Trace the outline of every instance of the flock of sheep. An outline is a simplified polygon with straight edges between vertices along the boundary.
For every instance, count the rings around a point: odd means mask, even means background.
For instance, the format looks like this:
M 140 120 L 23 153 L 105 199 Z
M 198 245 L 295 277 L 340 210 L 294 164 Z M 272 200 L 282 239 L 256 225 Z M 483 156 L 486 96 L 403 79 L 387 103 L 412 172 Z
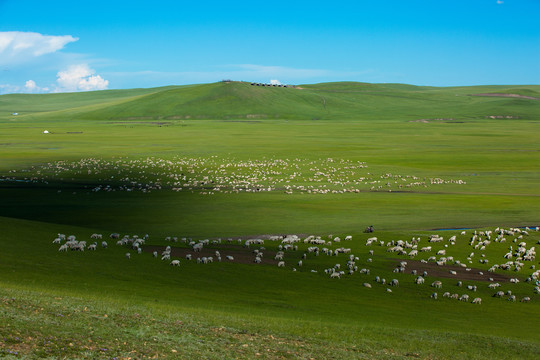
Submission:
M 138 191 L 147 192 L 165 189 L 176 191 L 191 191 L 203 194 L 275 191 L 280 191 L 290 194 L 295 193 L 320 194 L 343 193 L 358 193 L 362 191 L 398 191 L 402 189 L 452 183 L 460 185 L 466 184 L 463 180 L 435 178 L 420 178 L 410 175 L 386 174 L 374 175 L 367 171 L 367 165 L 363 162 L 329 158 L 316 160 L 292 159 L 236 160 L 213 156 L 196 158 L 178 157 L 166 159 L 150 157 L 142 159 L 119 158 L 111 160 L 89 158 L 76 161 L 58 161 L 22 170 L 10 170 L 10 177 L 3 177 L 4 181 L 48 182 L 53 180 L 68 181 L 78 180 L 88 182 L 91 177 L 96 183 L 86 185 L 93 191 Z
M 529 273 L 524 281 L 532 285 L 534 293 L 540 294 L 540 270 L 536 270 L 534 262 L 536 258 L 535 246 L 527 243 L 527 238 L 532 231 L 539 232 L 539 227 L 532 229 L 512 228 L 508 229 L 498 228 L 492 231 L 475 231 L 468 235 L 465 231 L 447 238 L 437 235 L 431 235 L 423 239 L 416 237 L 406 241 L 402 240 L 383 241 L 371 236 L 364 242 L 368 252 L 362 252 L 361 257 L 352 254 L 352 249 L 341 245 L 352 243 L 353 239 L 350 235 L 343 238 L 331 235 L 324 239 L 320 236 L 309 236 L 302 238 L 296 235 L 276 236 L 267 236 L 267 238 L 196 240 L 184 237 L 180 238 L 172 236 L 164 238 L 165 242 L 180 243 L 174 247 L 189 250 L 184 259 L 201 264 L 207 264 L 224 261 L 233 262 L 236 258 L 231 254 L 222 255 L 218 248 L 226 243 L 229 250 L 233 244 L 245 254 L 252 254 L 252 264 L 261 264 L 266 251 L 265 243 L 275 250 L 275 254 L 271 256 L 278 267 L 286 267 L 286 262 L 293 265 L 288 267 L 293 271 L 310 267 L 309 271 L 313 273 L 323 272 L 332 279 L 339 279 L 345 275 L 351 276 L 357 273 L 364 276 L 372 276 L 372 281 L 364 281 L 362 285 L 367 288 L 377 285 L 386 287 L 386 292 L 390 293 L 401 284 L 398 279 L 386 279 L 380 275 L 371 274 L 370 266 L 377 254 L 377 261 L 386 253 L 404 257 L 391 272 L 411 275 L 410 282 L 421 286 L 425 284 L 429 272 L 417 270 L 419 264 L 431 264 L 444 270 L 447 265 L 462 268 L 467 272 L 477 272 L 482 276 L 484 272 L 474 268 L 474 263 L 487 264 L 491 261 L 496 262 L 488 268 L 487 273 Z M 479 286 L 484 286 L 495 291 L 492 297 L 503 298 L 515 303 L 518 297 L 509 289 L 505 291 L 499 289 L 502 285 L 490 276 L 488 285 L 466 285 L 459 278 L 456 270 L 449 269 L 446 278 L 456 278 L 447 285 L 440 280 L 433 280 L 430 285 L 436 290 L 444 288 L 459 290 L 466 290 L 470 294 L 445 291 L 441 297 L 480 305 L 483 299 L 469 295 L 478 291 Z M 108 245 L 101 234 L 92 234 L 90 238 L 95 242 L 78 241 L 74 235 L 59 234 L 52 242 L 60 246 L 58 251 L 95 251 L 99 248 L 106 249 Z M 119 246 L 126 247 L 131 250 L 125 254 L 126 259 L 131 259 L 131 252 L 142 253 L 145 243 L 149 236 L 126 235 L 121 237 L 117 232 L 108 236 Z M 172 246 L 168 245 L 161 251 L 153 251 L 153 257 L 168 262 L 172 266 L 180 266 L 180 259 L 172 259 Z M 459 242 L 468 241 L 471 251 L 468 256 L 458 259 L 449 254 L 460 237 Z M 336 258 L 336 264 L 324 269 L 314 268 L 311 259 L 321 256 Z M 503 246 L 509 251 L 498 259 L 487 259 L 485 250 L 495 246 Z M 508 281 L 504 286 L 521 282 L 520 278 L 507 276 Z M 198 256 L 205 248 L 207 253 L 211 248 L 214 256 Z M 520 302 L 531 302 L 530 296 L 522 296 Z M 435 290 L 430 297 L 436 300 L 440 297 Z M 407 260 L 417 258 L 421 260 Z

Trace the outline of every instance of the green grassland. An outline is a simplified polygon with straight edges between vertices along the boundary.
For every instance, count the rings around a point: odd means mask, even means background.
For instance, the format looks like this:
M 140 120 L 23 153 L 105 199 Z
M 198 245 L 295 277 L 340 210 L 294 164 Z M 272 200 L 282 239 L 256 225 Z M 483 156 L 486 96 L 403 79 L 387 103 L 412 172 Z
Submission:
M 456 286 L 457 279 L 428 274 L 425 285 L 416 285 L 408 267 L 406 274 L 391 273 L 399 262 L 410 257 L 386 252 L 387 246 L 365 246 L 364 227 L 375 224 L 375 236 L 386 242 L 420 236 L 424 247 L 430 234 L 457 235 L 456 246 L 446 242 L 433 244 L 434 252 L 448 246 L 448 254 L 464 262 L 472 251 L 472 274 L 507 261 L 502 256 L 523 240 L 529 249 L 540 240 L 540 233 L 532 230 L 522 239 L 507 235 L 507 243 L 491 243 L 483 253 L 489 264 L 479 263 L 480 253 L 468 244 L 474 230 L 433 230 L 452 228 L 491 229 L 540 225 L 540 99 L 540 86 L 492 86 L 437 88 L 397 84 L 336 83 L 305 85 L 294 88 L 257 87 L 247 83 L 233 82 L 186 86 L 64 94 L 0 96 L 0 299 L 0 355 L 9 358 L 164 358 L 397 358 L 518 359 L 534 358 L 539 351 L 540 297 L 525 280 L 539 264 L 537 259 L 516 271 L 496 270 L 496 274 L 521 279 L 519 285 L 501 281 L 503 291 L 512 290 L 518 302 L 493 297 L 486 280 L 466 280 L 463 284 L 479 286 L 476 293 Z M 331 280 L 324 270 L 340 262 L 343 268 L 349 255 L 308 256 L 301 268 L 297 264 L 308 245 L 300 243 L 298 250 L 285 253 L 285 269 L 270 263 L 225 261 L 204 265 L 182 259 L 179 268 L 114 243 L 107 236 L 111 233 L 149 235 L 147 246 L 173 247 L 188 250 L 187 244 L 165 242 L 165 236 L 235 240 L 232 244 L 212 245 L 209 249 L 254 256 L 235 239 L 270 234 L 353 236 L 353 240 L 328 246 L 350 248 L 361 268 L 370 268 L 370 275 L 356 273 Z M 52 242 L 57 233 L 73 234 L 91 244 L 91 233 L 103 233 L 110 245 L 104 250 L 63 253 Z M 483 298 L 480 306 L 441 297 L 443 291 Z M 375 276 L 398 279 L 401 285 L 389 293 L 386 286 L 374 282 Z M 432 281 L 439 279 L 444 285 L 437 300 L 430 299 Z M 280 242 L 265 242 L 266 251 L 274 254 Z M 489 94 L 516 94 L 527 97 L 471 96 Z M 419 255 L 415 260 L 427 259 L 433 252 Z M 527 296 L 532 299 L 527 304 L 518 301 Z

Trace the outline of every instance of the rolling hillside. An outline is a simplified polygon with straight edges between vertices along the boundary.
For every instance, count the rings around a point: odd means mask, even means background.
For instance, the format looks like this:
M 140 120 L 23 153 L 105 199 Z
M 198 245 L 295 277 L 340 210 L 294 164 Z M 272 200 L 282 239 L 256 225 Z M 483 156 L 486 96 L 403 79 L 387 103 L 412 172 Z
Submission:
M 18 112 L 21 119 L 46 120 L 69 120 L 74 118 L 82 120 L 137 121 L 143 120 L 232 119 L 257 120 L 274 119 L 309 120 L 362 120 L 391 119 L 415 120 L 426 119 L 443 119 L 447 121 L 457 121 L 481 119 L 491 115 L 510 119 L 515 118 L 537 119 L 540 109 L 540 86 L 486 86 L 441 88 L 396 84 L 373 84 L 350 82 L 328 83 L 299 86 L 295 88 L 261 87 L 242 82 L 221 83 L 142 89 L 100 91 L 84 93 L 26 95 L 21 94 L 0 96 L 0 118 L 7 117 L 13 112 Z M 519 94 L 527 97 L 496 96 L 497 94 Z M 475 94 L 490 94 L 490 96 L 470 96 Z

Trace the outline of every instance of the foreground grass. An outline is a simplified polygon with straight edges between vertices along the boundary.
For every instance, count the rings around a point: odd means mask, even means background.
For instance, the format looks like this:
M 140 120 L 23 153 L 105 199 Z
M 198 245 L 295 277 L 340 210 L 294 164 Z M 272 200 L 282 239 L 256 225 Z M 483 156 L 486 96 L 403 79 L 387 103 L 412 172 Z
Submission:
M 442 298 L 437 301 L 428 299 L 433 287 L 415 285 L 411 274 L 394 274 L 392 270 L 400 259 L 380 247 L 365 247 L 364 240 L 368 234 L 352 234 L 356 240 L 346 243 L 360 259 L 357 264 L 371 268 L 371 275 L 351 275 L 339 280 L 330 279 L 321 270 L 344 261 L 345 256 L 309 256 L 295 273 L 291 271 L 307 245 L 286 255 L 287 269 L 274 266 L 222 262 L 204 265 L 182 259 L 180 268 L 170 266 L 146 253 L 125 259 L 127 248 L 111 244 L 109 248 L 96 251 L 59 253 L 51 241 L 58 231 L 77 235 L 79 239 L 88 238 L 94 229 L 5 218 L 0 218 L 3 235 L 0 239 L 0 342 L 3 356 L 35 358 L 194 358 L 341 359 L 345 358 L 376 359 L 424 358 L 429 359 L 532 359 L 540 346 L 537 337 L 539 322 L 524 320 L 537 317 L 540 297 L 532 292 L 533 285 L 503 283 L 503 290 L 510 290 L 519 297 L 531 296 L 531 303 L 515 303 L 490 297 L 493 293 L 485 281 L 465 281 L 480 288 L 473 295 L 484 299 L 480 306 Z M 383 232 L 376 235 L 385 241 L 412 236 L 426 237 L 427 231 Z M 471 251 L 466 237 L 460 237 L 456 245 L 449 250 L 456 258 L 462 259 Z M 372 279 L 376 276 L 399 279 L 401 286 L 388 293 Z M 493 243 L 485 252 L 491 263 L 501 260 L 507 245 Z M 442 279 L 445 291 L 468 292 L 463 288 L 455 287 L 455 279 Z M 520 273 L 507 273 L 522 279 L 533 271 L 525 267 Z M 533 232 L 525 240 L 531 245 L 538 241 L 540 234 Z M 179 243 L 166 243 L 158 238 L 149 243 L 182 247 Z M 375 251 L 372 263 L 365 263 L 370 249 Z M 274 251 L 278 244 L 267 243 L 267 251 Z M 365 281 L 373 283 L 373 290 L 362 287 Z M 434 245 L 435 251 L 444 247 L 441 243 Z M 475 262 L 484 272 L 487 266 Z M 430 275 L 427 283 L 438 278 Z
M 335 325 L 298 320 L 294 322 L 243 318 L 222 313 L 197 312 L 178 310 L 169 312 L 118 302 L 103 301 L 2 288 L 0 292 L 0 355 L 4 358 L 22 358 L 137 359 L 146 358 L 221 359 L 226 358 L 249 359 L 259 358 L 264 359 L 402 359 L 409 358 L 434 359 L 519 359 L 534 358 L 540 348 L 537 343 L 495 337 L 435 331 L 407 330 L 349 324 Z M 300 328 L 302 335 L 297 334 Z

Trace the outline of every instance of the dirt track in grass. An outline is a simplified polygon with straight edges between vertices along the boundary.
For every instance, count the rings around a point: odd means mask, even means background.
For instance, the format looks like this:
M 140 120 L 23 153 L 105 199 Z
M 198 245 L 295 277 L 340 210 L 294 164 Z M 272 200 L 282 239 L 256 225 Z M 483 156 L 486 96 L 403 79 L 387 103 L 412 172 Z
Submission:
M 424 263 L 417 260 L 405 260 L 407 263 L 406 270 L 409 274 L 412 270 L 416 270 L 420 276 L 425 271 L 427 271 L 429 277 L 447 278 L 464 281 L 484 281 L 489 282 L 491 277 L 494 282 L 509 282 L 511 276 L 497 273 L 490 273 L 486 270 L 468 267 L 471 271 L 468 271 L 463 267 L 455 265 L 448 265 L 440 266 L 432 262 Z M 456 275 L 451 275 L 450 270 L 456 271 Z M 398 263 L 403 260 L 399 259 L 395 259 Z

